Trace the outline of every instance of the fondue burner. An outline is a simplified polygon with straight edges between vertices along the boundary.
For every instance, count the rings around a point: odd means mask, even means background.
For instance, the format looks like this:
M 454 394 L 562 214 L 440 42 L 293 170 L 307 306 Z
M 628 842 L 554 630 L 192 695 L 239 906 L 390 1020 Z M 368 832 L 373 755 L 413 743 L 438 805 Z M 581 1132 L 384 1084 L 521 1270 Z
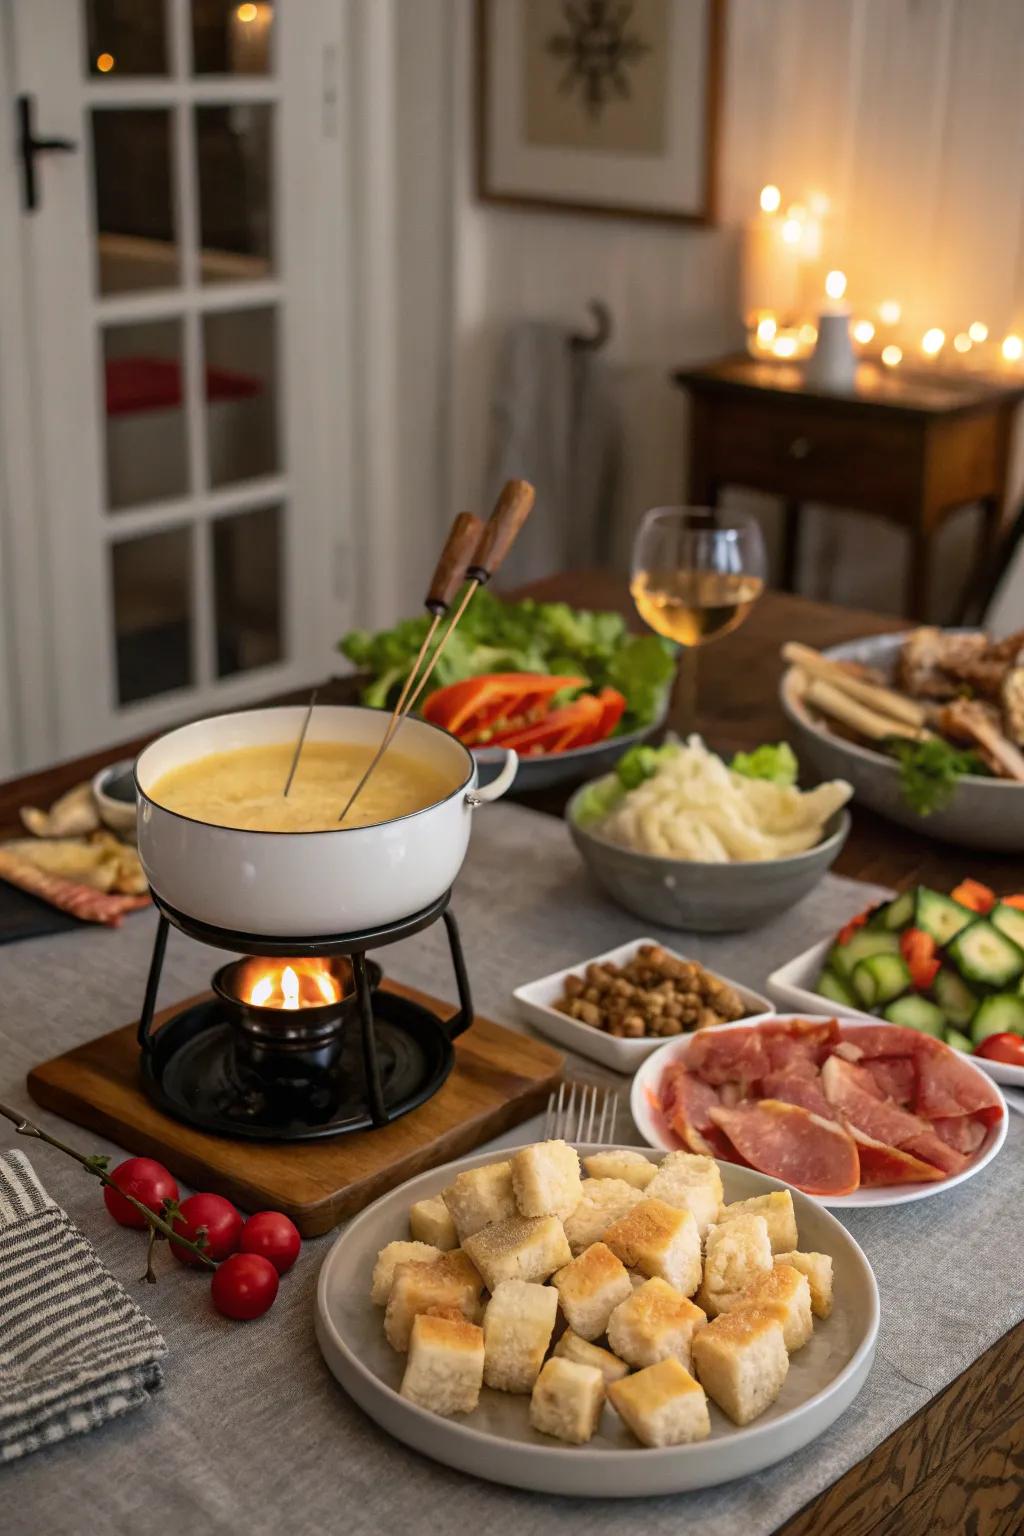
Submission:
M 159 918 L 138 1032 L 143 1087 L 149 1097 L 172 1116 L 221 1135 L 267 1141 L 322 1138 L 384 1126 L 425 1102 L 445 1082 L 454 1062 L 452 1041 L 472 1023 L 473 1012 L 465 964 L 449 891 L 429 907 L 398 922 L 365 932 L 304 939 L 281 939 L 214 928 L 173 909 L 153 892 Z M 409 999 L 381 990 L 381 968 L 366 953 L 414 935 L 441 919 L 446 927 L 460 1009 L 448 1022 Z M 214 997 L 187 1008 L 154 1031 L 152 1025 L 169 931 L 172 925 L 200 942 L 244 956 L 221 967 L 212 979 Z

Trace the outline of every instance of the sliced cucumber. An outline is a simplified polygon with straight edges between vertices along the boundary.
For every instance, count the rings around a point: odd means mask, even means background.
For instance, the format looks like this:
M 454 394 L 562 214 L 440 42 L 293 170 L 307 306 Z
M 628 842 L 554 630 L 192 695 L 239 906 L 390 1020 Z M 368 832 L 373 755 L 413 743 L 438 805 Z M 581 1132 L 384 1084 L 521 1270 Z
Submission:
M 974 920 L 976 915 L 969 909 L 945 895 L 925 887 L 918 887 L 914 909 L 914 925 L 932 936 L 939 945 L 945 946 L 963 929 Z
M 1019 978 L 1024 970 L 1024 951 L 986 920 L 977 920 L 956 935 L 948 946 L 948 955 L 963 979 L 997 990 L 1005 989 Z
M 848 985 L 831 969 L 826 968 L 819 979 L 816 990 L 818 994 L 826 998 L 841 1007 L 857 1008 L 860 1006 Z
M 914 1029 L 941 1039 L 944 1035 L 945 1027 L 945 1019 L 941 1009 L 935 1004 L 918 994 L 908 994 L 889 1003 L 883 1010 L 883 1017 L 891 1023 Z
M 973 1053 L 973 1046 L 969 1037 L 954 1027 L 948 1025 L 944 1032 L 945 1043 L 953 1048 L 968 1054 Z
M 988 914 L 988 920 L 1016 945 L 1024 951 L 1024 910 L 999 902 Z
M 971 1024 L 971 1036 L 975 1047 L 992 1034 L 1010 1032 L 1024 1037 L 1024 997 L 1017 994 L 1003 993 L 987 997 L 979 1005 Z
M 942 967 L 937 974 L 932 986 L 933 997 L 951 1025 L 962 1028 L 969 1024 L 978 1004 L 978 997 L 951 967 Z
M 899 954 L 876 954 L 859 961 L 854 968 L 851 979 L 855 993 L 863 1006 L 870 1009 L 883 1005 L 898 997 L 911 986 L 910 968 Z
M 858 962 L 875 954 L 886 953 L 896 954 L 899 950 L 899 939 L 895 933 L 861 928 L 856 930 L 846 943 L 834 945 L 827 958 L 826 965 L 842 979 L 847 980 Z
M 886 931 L 897 932 L 912 922 L 914 916 L 915 894 L 910 891 L 902 893 L 880 908 L 874 915 L 871 921 L 872 926 Z

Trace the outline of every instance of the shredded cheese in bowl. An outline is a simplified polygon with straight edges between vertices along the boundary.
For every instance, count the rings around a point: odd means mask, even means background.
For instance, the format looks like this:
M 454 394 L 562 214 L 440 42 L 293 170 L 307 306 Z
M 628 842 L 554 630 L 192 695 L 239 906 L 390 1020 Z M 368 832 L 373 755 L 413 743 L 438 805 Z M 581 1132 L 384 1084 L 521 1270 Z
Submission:
M 841 780 L 824 783 L 809 791 L 745 776 L 731 769 L 696 736 L 692 737 L 662 762 L 652 776 L 626 794 L 594 830 L 608 840 L 640 852 L 698 862 L 764 861 L 795 855 L 814 847 L 822 838 L 827 821 L 852 797 L 852 786 Z

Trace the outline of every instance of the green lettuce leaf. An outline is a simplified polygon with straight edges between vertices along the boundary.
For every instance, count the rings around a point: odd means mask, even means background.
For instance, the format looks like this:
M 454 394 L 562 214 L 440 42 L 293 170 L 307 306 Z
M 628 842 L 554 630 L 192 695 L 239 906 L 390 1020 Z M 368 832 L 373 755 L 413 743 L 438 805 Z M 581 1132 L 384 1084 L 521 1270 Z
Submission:
M 798 765 L 796 757 L 788 743 L 782 742 L 774 745 L 764 744 L 749 752 L 737 752 L 731 760 L 730 767 L 733 771 L 747 777 L 767 780 L 781 786 L 792 786 L 796 784 L 798 775 Z

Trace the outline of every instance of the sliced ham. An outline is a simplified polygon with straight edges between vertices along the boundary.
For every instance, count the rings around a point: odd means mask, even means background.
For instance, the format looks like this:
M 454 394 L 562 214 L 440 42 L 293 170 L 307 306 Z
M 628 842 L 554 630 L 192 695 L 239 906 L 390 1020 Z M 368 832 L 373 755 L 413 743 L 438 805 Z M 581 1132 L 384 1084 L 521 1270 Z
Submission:
M 917 1113 L 931 1120 L 964 1115 L 979 1115 L 986 1125 L 997 1122 L 1002 1117 L 1002 1107 L 998 1093 L 991 1081 L 946 1046 L 939 1052 L 919 1057 L 917 1091 L 914 1106 Z
M 877 1141 L 854 1129 L 852 1133 L 857 1145 L 860 1167 L 861 1186 L 870 1187 L 903 1183 L 934 1182 L 943 1179 L 944 1175 L 940 1168 L 903 1150 Z
M 969 1156 L 978 1151 L 986 1136 L 986 1126 L 979 1117 L 962 1114 L 947 1118 L 937 1118 L 931 1121 L 931 1128 L 938 1137 L 957 1152 Z
M 821 1088 L 820 1074 L 816 1069 L 811 1078 L 799 1071 L 779 1071 L 768 1074 L 761 1082 L 762 1093 L 767 1097 L 800 1106 L 827 1119 L 835 1119 L 835 1114 Z
M 710 1156 L 730 1155 L 731 1149 L 710 1117 L 709 1111 L 720 1103 L 716 1089 L 693 1074 L 682 1063 L 673 1063 L 666 1069 L 661 1086 L 661 1108 L 669 1127 L 688 1150 Z
M 890 1099 L 902 1107 L 912 1105 L 917 1091 L 917 1072 L 915 1061 L 908 1057 L 895 1056 L 864 1059 L 864 1067 L 873 1080 L 882 1097 Z
M 707 1083 L 716 1087 L 728 1082 L 735 1082 L 746 1088 L 757 1083 L 771 1066 L 763 1038 L 754 1027 L 744 1028 L 719 1030 L 712 1028 L 699 1031 L 691 1038 L 686 1055 L 687 1068 Z
M 916 1060 L 919 1055 L 945 1052 L 948 1048 L 942 1042 L 920 1031 L 887 1023 L 873 1026 L 839 1027 L 840 1039 L 856 1048 L 862 1058 L 889 1057 L 908 1057 Z
M 857 1189 L 860 1175 L 856 1145 L 846 1130 L 834 1121 L 823 1119 L 796 1105 L 768 1099 L 757 1102 L 747 1100 L 732 1109 L 710 1108 L 709 1115 L 748 1165 L 816 1196 L 841 1195 Z
M 859 1132 L 879 1143 L 900 1149 L 934 1164 L 947 1173 L 959 1172 L 965 1161 L 935 1134 L 928 1122 L 891 1101 L 879 1097 L 877 1085 L 864 1066 L 856 1065 L 832 1055 L 822 1068 L 822 1084 L 826 1099 L 852 1131 Z

